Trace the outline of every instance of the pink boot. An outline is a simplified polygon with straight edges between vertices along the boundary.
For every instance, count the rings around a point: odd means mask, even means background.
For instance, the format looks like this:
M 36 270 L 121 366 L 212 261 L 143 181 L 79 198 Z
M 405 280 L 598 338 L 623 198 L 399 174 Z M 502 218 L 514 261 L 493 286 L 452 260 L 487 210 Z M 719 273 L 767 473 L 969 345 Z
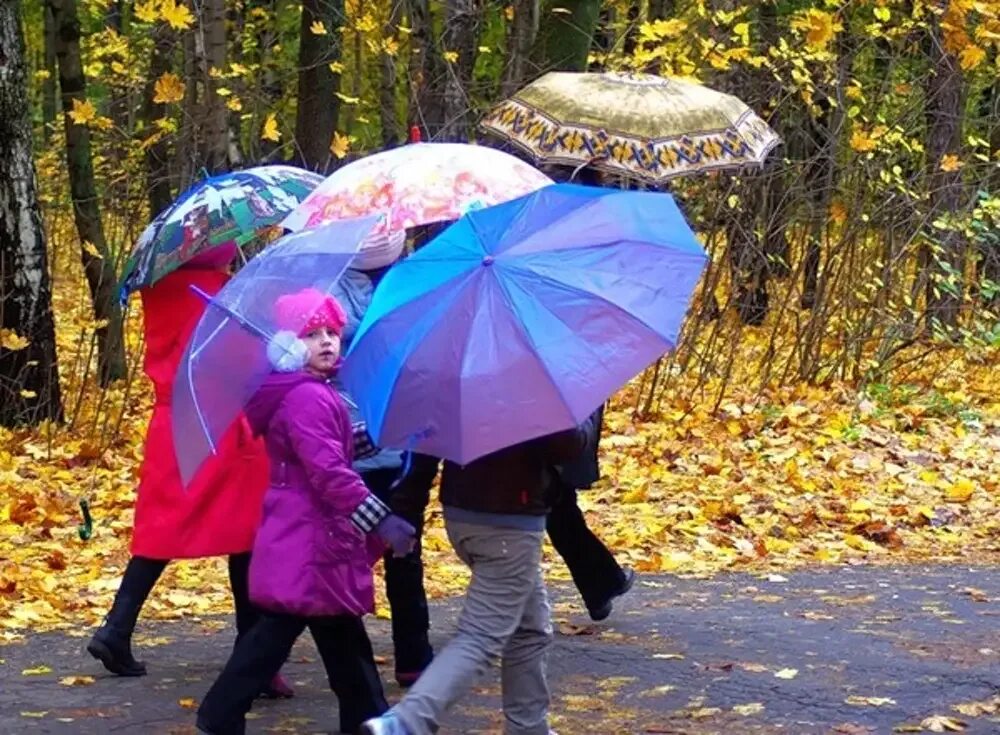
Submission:
M 272 679 L 266 688 L 261 692 L 260 696 L 267 699 L 286 699 L 294 697 L 294 691 L 279 671 Z

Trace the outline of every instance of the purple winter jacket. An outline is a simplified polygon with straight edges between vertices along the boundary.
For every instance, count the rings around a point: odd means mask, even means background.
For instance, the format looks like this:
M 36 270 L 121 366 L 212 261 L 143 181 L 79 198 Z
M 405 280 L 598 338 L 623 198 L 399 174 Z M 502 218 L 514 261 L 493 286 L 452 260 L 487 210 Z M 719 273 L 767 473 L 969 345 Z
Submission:
M 352 429 L 347 408 L 335 391 L 320 379 L 303 372 L 271 375 L 246 407 L 246 414 L 256 434 L 264 434 L 270 466 L 270 484 L 264 499 L 262 519 L 253 548 L 249 579 L 251 600 L 264 610 L 307 617 L 338 615 L 361 616 L 374 610 L 372 564 L 384 547 L 374 534 L 364 535 L 351 521 L 351 514 L 370 494 L 351 464 L 353 449 Z

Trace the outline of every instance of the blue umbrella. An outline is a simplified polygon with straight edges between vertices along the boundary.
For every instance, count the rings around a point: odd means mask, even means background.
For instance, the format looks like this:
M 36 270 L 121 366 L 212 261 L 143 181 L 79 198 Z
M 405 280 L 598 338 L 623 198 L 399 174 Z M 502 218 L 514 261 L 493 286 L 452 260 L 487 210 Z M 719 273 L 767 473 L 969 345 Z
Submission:
M 623 384 L 675 345 L 693 290 L 708 259 L 670 195 L 559 184 L 545 188 L 516 200 L 467 214 L 420 251 L 394 267 L 382 281 L 352 343 L 342 375 L 379 446 L 407 448 L 464 463 L 509 445 L 578 425 Z
M 268 354 L 268 345 L 279 330 L 272 309 L 280 296 L 312 288 L 333 295 L 337 281 L 352 261 L 362 241 L 378 221 L 376 216 L 361 219 L 340 220 L 321 227 L 287 236 L 253 259 L 213 297 L 205 296 L 209 305 L 196 327 L 176 374 L 172 402 L 172 432 L 182 480 L 186 486 L 204 460 L 215 452 L 220 440 L 273 369 Z

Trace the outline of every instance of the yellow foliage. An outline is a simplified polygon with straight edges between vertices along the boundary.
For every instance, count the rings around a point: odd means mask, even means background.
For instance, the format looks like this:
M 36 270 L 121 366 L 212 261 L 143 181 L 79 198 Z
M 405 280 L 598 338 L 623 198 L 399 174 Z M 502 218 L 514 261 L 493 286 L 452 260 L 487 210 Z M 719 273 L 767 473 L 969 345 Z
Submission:
M 281 133 L 278 127 L 276 117 L 274 113 L 269 113 L 263 126 L 261 134 L 261 139 L 268 140 L 274 142 L 278 142 L 281 137 Z
M 179 4 L 174 0 L 160 0 L 160 17 L 171 26 L 174 30 L 186 30 L 194 23 L 194 17 L 189 9 L 183 2 Z
M 72 109 L 67 113 L 74 123 L 80 125 L 86 125 L 94 121 L 97 116 L 96 109 L 92 103 L 88 100 L 82 100 L 74 98 L 72 104 Z
M 154 89 L 154 95 L 153 102 L 161 104 L 168 104 L 181 101 L 184 97 L 186 87 L 183 81 L 175 74 L 171 72 L 166 72 L 155 82 Z
M 20 336 L 12 330 L 6 329 L 0 329 L 0 347 L 12 351 L 19 351 L 24 349 L 30 345 L 30 341 Z
M 807 44 L 814 50 L 825 50 L 836 33 L 842 29 L 842 25 L 830 13 L 812 8 L 797 15 L 792 22 L 792 27 L 804 32 Z
M 959 56 L 959 60 L 961 68 L 966 71 L 974 69 L 980 65 L 986 58 L 986 52 L 978 46 L 971 44 L 961 50 Z
M 957 155 L 953 154 L 946 154 L 942 156 L 939 166 L 940 170 L 947 172 L 953 172 L 958 170 L 964 165 Z
M 321 20 L 315 20 L 310 26 L 310 32 L 315 35 L 327 35 L 328 32 L 324 24 Z

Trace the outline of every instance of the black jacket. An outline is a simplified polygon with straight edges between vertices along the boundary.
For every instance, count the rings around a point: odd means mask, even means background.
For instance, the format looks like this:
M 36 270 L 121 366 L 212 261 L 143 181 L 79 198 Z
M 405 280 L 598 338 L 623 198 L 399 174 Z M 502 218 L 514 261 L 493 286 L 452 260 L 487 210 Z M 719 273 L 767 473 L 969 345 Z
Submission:
M 440 497 L 443 505 L 484 513 L 519 515 L 544 515 L 548 512 L 547 491 L 554 477 L 554 465 L 572 460 L 592 441 L 596 427 L 592 417 L 579 428 L 539 438 L 505 448 L 463 466 L 446 460 L 441 478 Z M 409 475 L 400 489 L 406 494 L 420 495 L 432 484 L 437 473 L 439 460 L 425 455 L 415 455 Z
M 576 457 L 562 464 L 556 466 L 556 470 L 564 486 L 574 489 L 588 489 L 600 479 L 600 473 L 598 449 L 602 426 L 604 406 L 602 405 L 588 420 L 588 428 L 592 427 L 592 431 L 588 431 L 586 444 Z

